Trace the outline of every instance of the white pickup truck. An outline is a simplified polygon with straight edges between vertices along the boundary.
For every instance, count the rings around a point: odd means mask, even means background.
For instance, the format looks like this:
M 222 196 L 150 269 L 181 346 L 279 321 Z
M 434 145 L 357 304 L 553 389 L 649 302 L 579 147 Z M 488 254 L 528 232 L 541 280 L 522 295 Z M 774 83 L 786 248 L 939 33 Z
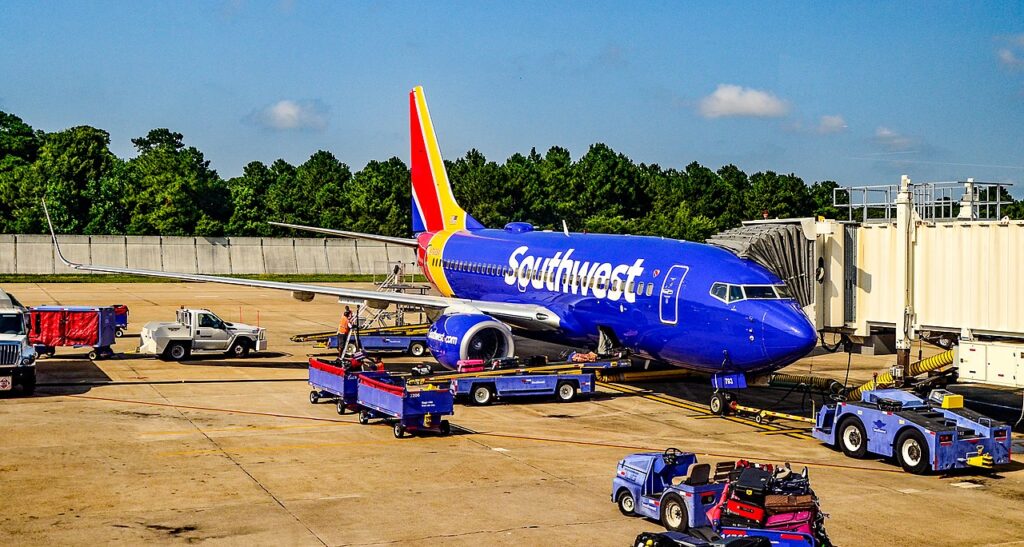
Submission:
M 186 358 L 193 354 L 225 353 L 233 357 L 246 357 L 252 352 L 266 351 L 267 347 L 266 333 L 264 328 L 237 323 L 225 322 L 208 309 L 187 309 L 183 308 L 176 311 L 176 322 L 149 322 L 141 329 L 139 353 L 155 355 L 162 359 L 178 361 Z
M 26 395 L 33 394 L 36 384 L 36 370 L 35 363 L 37 355 L 35 349 L 28 341 L 28 314 L 26 308 L 11 295 L 0 289 L 0 392 L 9 392 L 18 384 Z

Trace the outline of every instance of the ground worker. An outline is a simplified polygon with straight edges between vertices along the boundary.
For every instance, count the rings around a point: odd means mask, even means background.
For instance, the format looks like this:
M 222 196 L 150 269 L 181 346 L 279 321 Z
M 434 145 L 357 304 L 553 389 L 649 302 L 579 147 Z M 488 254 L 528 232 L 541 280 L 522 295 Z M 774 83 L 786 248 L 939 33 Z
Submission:
M 339 357 L 344 357 L 345 348 L 350 330 L 350 322 L 348 314 L 343 314 L 339 322 L 337 332 Z

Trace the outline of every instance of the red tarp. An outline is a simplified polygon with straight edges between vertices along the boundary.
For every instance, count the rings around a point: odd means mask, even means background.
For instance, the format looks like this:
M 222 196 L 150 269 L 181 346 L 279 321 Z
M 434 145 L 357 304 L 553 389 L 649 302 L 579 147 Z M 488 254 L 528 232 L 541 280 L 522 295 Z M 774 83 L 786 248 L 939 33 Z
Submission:
M 404 387 L 391 384 L 375 380 L 361 375 L 359 378 L 359 382 L 365 385 L 370 386 L 381 391 L 384 391 L 396 395 L 402 396 L 406 393 Z
M 30 343 L 53 347 L 62 346 L 93 346 L 98 345 L 99 327 L 99 313 L 94 311 L 48 310 L 31 310 L 31 316 Z
M 345 374 L 344 370 L 340 367 L 320 361 L 315 358 L 310 358 L 309 363 L 310 367 L 338 376 L 344 376 Z

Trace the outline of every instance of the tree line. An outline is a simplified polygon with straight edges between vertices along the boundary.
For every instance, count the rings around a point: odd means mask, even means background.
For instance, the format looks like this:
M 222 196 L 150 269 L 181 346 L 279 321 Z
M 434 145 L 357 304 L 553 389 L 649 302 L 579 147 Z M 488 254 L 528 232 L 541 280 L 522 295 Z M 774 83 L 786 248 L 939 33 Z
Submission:
M 151 130 L 146 136 L 132 139 L 138 155 L 129 159 L 118 158 L 109 150 L 109 133 L 86 125 L 49 133 L 34 129 L 15 115 L 0 111 L 0 233 L 47 233 L 40 198 L 45 196 L 56 228 L 63 233 L 130 235 L 262 236 L 294 235 L 291 231 L 266 224 L 268 220 L 398 236 L 410 236 L 411 201 L 408 166 L 399 158 L 370 162 L 357 173 L 331 153 L 320 149 L 298 166 L 279 159 L 269 165 L 255 160 L 244 167 L 241 177 L 222 179 L 197 148 L 185 145 L 183 135 L 164 128 Z M 576 231 L 646 234 L 698 241 L 749 219 L 815 216 L 839 217 L 840 211 L 832 206 L 833 181 L 818 181 L 808 186 L 799 176 L 765 171 L 749 175 L 731 164 L 714 171 L 693 161 L 682 170 L 635 162 L 603 144 L 595 144 L 574 162 L 566 148 L 552 147 L 545 153 L 515 154 L 499 165 L 476 150 L 446 164 L 458 203 L 487 227 L 500 227 L 512 220 L 528 221 L 541 228 L 561 229 L 562 219 Z M 1003 208 L 1013 218 L 1024 218 L 1024 201 Z

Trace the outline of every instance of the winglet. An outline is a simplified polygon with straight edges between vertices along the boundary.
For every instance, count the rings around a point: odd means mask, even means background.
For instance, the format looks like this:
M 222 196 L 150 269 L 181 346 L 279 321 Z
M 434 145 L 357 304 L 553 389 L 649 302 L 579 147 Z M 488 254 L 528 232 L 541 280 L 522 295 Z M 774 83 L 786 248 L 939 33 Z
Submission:
M 60 260 L 67 266 L 73 268 L 78 269 L 80 265 L 69 261 L 62 254 L 49 213 L 47 207 L 45 198 L 42 199 L 42 204 L 54 246 Z

